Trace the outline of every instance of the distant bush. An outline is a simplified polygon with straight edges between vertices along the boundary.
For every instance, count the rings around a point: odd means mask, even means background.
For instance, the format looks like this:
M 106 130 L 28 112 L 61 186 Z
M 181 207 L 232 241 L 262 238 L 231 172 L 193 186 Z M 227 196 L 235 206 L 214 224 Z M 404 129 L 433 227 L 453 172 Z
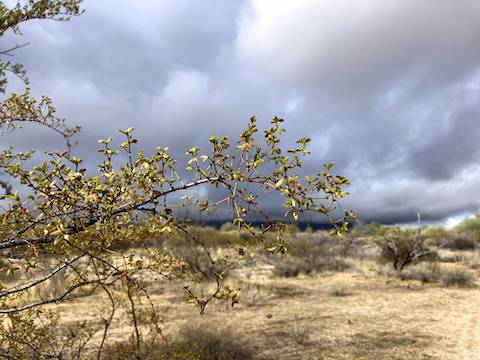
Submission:
M 325 271 L 338 272 L 342 272 L 350 268 L 351 268 L 351 264 L 342 258 L 336 257 L 325 257 L 321 258 L 306 258 L 307 266 L 307 273 L 316 271 L 320 272 Z
M 273 272 L 274 276 L 285 277 L 295 277 L 302 273 L 308 275 L 319 272 L 329 271 L 334 272 L 342 272 L 351 267 L 351 264 L 342 258 L 334 257 L 312 257 L 300 258 L 291 257 L 282 261 L 275 262 Z
M 470 235 L 460 233 L 448 240 L 443 244 L 443 247 L 454 250 L 474 250 L 476 249 L 478 244 L 476 239 Z
M 309 225 L 304 229 L 304 232 L 308 234 L 313 234 L 314 232 L 313 228 Z
M 344 241 L 334 236 L 329 236 L 328 233 L 322 232 L 317 232 L 313 234 L 303 234 L 303 236 L 297 237 L 291 243 L 288 252 L 291 256 L 300 258 L 313 257 L 333 257 L 341 254 Z
M 224 278 L 235 266 L 237 264 L 222 257 L 213 264 L 202 248 L 197 246 L 191 246 L 189 247 L 178 247 L 173 249 L 173 255 L 179 258 L 183 258 L 191 273 L 198 274 L 207 279 L 214 279 L 217 274 L 222 274 Z
M 354 226 L 354 227 L 351 231 L 352 236 L 357 237 L 370 237 L 383 236 L 389 231 L 390 227 L 381 225 L 381 224 L 374 222 L 366 224 L 361 223 Z
M 315 273 L 328 271 L 335 272 L 341 272 L 351 267 L 351 264 L 342 257 L 346 241 L 330 236 L 326 233 L 321 232 L 309 235 L 305 234 L 296 238 L 292 243 L 286 256 L 276 256 L 271 258 L 274 266 L 273 274 L 282 277 L 293 277 L 297 276 L 301 273 L 309 275 Z
M 436 226 L 434 227 L 429 227 L 425 229 L 422 231 L 422 235 L 431 243 L 436 246 L 442 246 L 453 238 L 454 232 L 450 230 L 448 230 L 440 226 Z
M 240 299 L 240 303 L 249 306 L 253 306 L 257 305 L 261 302 L 267 297 L 262 290 L 262 288 L 257 284 L 246 283 L 246 284 L 242 286 L 241 290 Z
M 246 240 L 248 245 L 249 242 L 250 244 L 254 243 L 255 239 L 253 235 L 252 234 L 245 231 L 241 231 L 240 234 L 240 238 L 241 240 L 244 245 Z
M 464 261 L 465 265 L 471 268 L 472 269 L 477 270 L 475 269 L 480 269 L 480 257 L 478 252 L 473 252 L 475 253 L 471 253 L 470 256 L 466 257 Z
M 429 248 L 426 243 L 426 239 L 416 230 L 410 229 L 403 229 L 396 227 L 387 233 L 385 237 L 377 241 L 380 251 L 379 260 L 384 263 L 388 263 L 392 264 L 395 270 L 401 271 L 406 267 L 419 261 L 430 260 L 438 258 L 438 254 L 430 249 Z
M 238 227 L 233 224 L 230 222 L 226 222 L 221 226 L 220 231 L 229 231 L 238 230 Z
M 305 266 L 304 261 L 295 258 L 291 258 L 284 261 L 279 261 L 275 262 L 273 270 L 273 275 L 280 277 L 285 277 L 289 278 L 298 276 L 298 275 L 305 270 Z
M 477 213 L 474 218 L 469 218 L 464 220 L 453 229 L 459 234 L 467 235 L 477 241 L 480 240 L 480 213 Z
M 448 287 L 452 286 L 463 287 L 470 287 L 474 286 L 474 277 L 472 273 L 465 270 L 461 268 L 455 268 L 444 272 L 442 276 L 442 281 L 444 285 Z
M 422 263 L 411 267 L 402 272 L 398 273 L 399 278 L 403 280 L 415 280 L 419 281 L 423 283 L 431 283 L 439 281 L 442 277 L 442 273 L 439 264 L 435 262 L 425 262 L 427 263 Z

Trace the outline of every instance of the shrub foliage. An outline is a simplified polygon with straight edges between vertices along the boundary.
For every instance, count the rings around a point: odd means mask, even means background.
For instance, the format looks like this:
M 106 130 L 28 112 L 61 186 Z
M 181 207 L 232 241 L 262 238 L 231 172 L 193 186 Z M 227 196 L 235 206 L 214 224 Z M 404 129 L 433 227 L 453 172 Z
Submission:
M 427 246 L 425 238 L 421 234 L 419 229 L 415 231 L 407 229 L 402 230 L 398 227 L 394 227 L 386 236 L 377 242 L 380 249 L 380 259 L 384 262 L 391 263 L 395 270 L 401 271 L 406 267 L 417 262 L 428 259 L 432 259 L 436 257 L 436 253 Z
M 347 195 L 348 178 L 332 174 L 333 163 L 329 163 L 310 176 L 301 176 L 298 172 L 304 157 L 311 152 L 307 149 L 310 138 L 300 138 L 292 149 L 285 151 L 280 141 L 283 120 L 275 116 L 259 141 L 255 116 L 251 118 L 245 131 L 234 142 L 225 136 L 210 136 L 210 149 L 202 151 L 195 146 L 187 150 L 188 161 L 182 167 L 166 147 L 158 146 L 151 156 L 139 149 L 133 127 L 120 131 L 123 140 L 117 143 L 111 137 L 99 140 L 99 152 L 103 158 L 95 170 L 86 168 L 83 160 L 75 151 L 73 137 L 79 131 L 78 127 L 69 128 L 56 114 L 56 109 L 48 96 L 37 99 L 31 96 L 23 67 L 6 60 L 19 46 L 0 51 L 0 91 L 7 95 L 0 105 L 0 126 L 5 131 L 12 131 L 24 122 L 33 122 L 47 127 L 63 136 L 66 144 L 65 151 L 47 153 L 46 161 L 32 168 L 28 164 L 33 152 L 16 152 L 11 148 L 0 154 L 0 167 L 8 182 L 21 183 L 23 191 L 8 191 L 0 198 L 6 210 L 0 216 L 0 249 L 4 258 L 8 259 L 6 272 L 14 278 L 15 273 L 28 274 L 4 285 L 0 290 L 0 315 L 11 321 L 0 334 L 0 350 L 5 358 L 29 357 L 46 358 L 81 357 L 91 338 L 98 358 L 106 347 L 113 319 L 121 309 L 127 314 L 132 328 L 132 350 L 137 359 L 141 356 L 144 339 L 164 339 L 158 315 L 158 307 L 151 300 L 150 291 L 142 280 L 143 276 L 154 276 L 165 281 L 182 279 L 187 297 L 203 313 L 211 300 L 226 301 L 233 305 L 238 301 L 238 289 L 231 288 L 224 283 L 224 257 L 213 252 L 206 241 L 192 231 L 186 215 L 190 209 L 206 213 L 220 206 L 229 206 L 233 224 L 270 253 L 284 253 L 286 246 L 283 235 L 287 229 L 285 224 L 269 217 L 261 207 L 262 197 L 275 193 L 284 198 L 285 217 L 296 221 L 305 212 L 318 212 L 328 218 L 335 234 L 339 235 L 348 228 L 348 220 L 355 216 L 352 211 L 339 212 L 338 201 Z M 51 338 L 54 334 L 33 317 L 48 314 L 44 308 L 49 304 L 67 302 L 89 294 L 104 298 L 105 308 L 99 316 L 99 323 L 82 325 L 70 331 L 71 339 Z M 10 7 L 0 0 L 0 37 L 11 31 L 20 35 L 19 24 L 32 19 L 46 19 L 65 20 L 81 13 L 80 0 L 29 0 Z M 114 251 L 128 241 L 137 243 L 168 234 L 183 234 L 194 248 L 204 254 L 201 263 L 157 248 L 145 247 L 140 255 L 134 251 Z M 40 299 L 31 300 L 30 290 L 66 273 L 64 292 L 47 294 Z M 187 190 L 207 185 L 225 196 L 223 200 L 214 202 L 205 197 L 195 198 Z M 8 79 L 12 74 L 21 78 L 27 85 L 24 92 L 7 94 Z M 191 283 L 212 282 L 211 290 L 197 293 Z M 255 229 L 247 220 L 252 217 L 263 218 L 265 226 Z M 237 252 L 242 257 L 246 250 L 240 247 Z

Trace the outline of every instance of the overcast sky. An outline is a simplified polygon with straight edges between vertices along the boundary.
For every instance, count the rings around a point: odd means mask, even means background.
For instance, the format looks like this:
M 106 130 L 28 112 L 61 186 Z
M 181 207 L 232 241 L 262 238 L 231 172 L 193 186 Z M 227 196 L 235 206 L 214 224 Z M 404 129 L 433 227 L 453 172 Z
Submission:
M 167 145 L 180 155 L 191 145 L 204 145 L 212 132 L 235 135 L 243 128 L 251 115 L 256 114 L 263 126 L 275 115 L 286 118 L 287 142 L 306 135 L 311 137 L 313 154 L 308 161 L 305 172 L 312 172 L 326 162 L 337 161 L 337 170 L 349 177 L 352 183 L 350 196 L 343 204 L 356 210 L 364 221 L 407 222 L 415 219 L 418 211 L 425 219 L 440 220 L 477 211 L 480 197 L 480 2 L 476 0 L 244 0 L 171 0 L 84 0 L 85 14 L 66 23 L 40 21 L 28 23 L 23 29 L 24 39 L 32 44 L 17 52 L 17 60 L 26 64 L 34 93 L 52 95 L 60 113 L 72 124 L 80 124 L 83 129 L 78 150 L 93 162 L 97 139 L 112 134 L 119 128 L 136 127 L 138 136 L 146 146 Z M 14 142 L 20 146 L 46 148 L 56 141 L 37 129 L 26 129 L 2 143 Z

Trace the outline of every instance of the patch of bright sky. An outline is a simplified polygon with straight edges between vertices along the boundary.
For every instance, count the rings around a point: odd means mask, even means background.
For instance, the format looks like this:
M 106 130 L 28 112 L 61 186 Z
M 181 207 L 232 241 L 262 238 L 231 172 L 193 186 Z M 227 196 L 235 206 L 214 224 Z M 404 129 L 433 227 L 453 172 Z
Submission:
M 438 226 L 442 227 L 448 230 L 452 229 L 466 219 L 473 218 L 475 215 L 471 212 L 465 212 L 448 217 L 440 221 L 421 221 L 421 226 L 428 226 L 426 227 Z M 418 222 L 416 221 L 414 222 L 404 223 L 400 224 L 401 227 L 410 228 L 418 228 Z
M 474 217 L 474 213 L 464 213 L 456 215 L 446 218 L 443 223 L 443 227 L 447 229 L 451 229 L 460 224 L 463 220 Z
M 286 114 L 290 114 L 294 112 L 302 105 L 303 101 L 301 97 L 295 96 L 290 99 L 287 102 L 285 106 L 285 112 Z

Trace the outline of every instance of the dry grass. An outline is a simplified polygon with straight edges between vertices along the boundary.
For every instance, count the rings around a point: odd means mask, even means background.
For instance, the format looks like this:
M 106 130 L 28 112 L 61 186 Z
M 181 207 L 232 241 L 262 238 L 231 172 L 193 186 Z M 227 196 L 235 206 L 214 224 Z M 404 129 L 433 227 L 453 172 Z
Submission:
M 264 276 L 267 270 L 259 269 L 259 276 L 252 279 L 256 285 L 244 290 L 256 294 L 232 309 L 214 305 L 201 317 L 191 305 L 180 302 L 178 287 L 168 287 L 153 296 L 153 300 L 161 309 L 165 328 L 177 345 L 182 343 L 182 337 L 177 337 L 177 329 L 188 327 L 188 323 L 197 323 L 204 328 L 219 329 L 235 329 L 244 335 L 240 342 L 247 345 L 253 359 L 428 359 L 464 359 L 463 351 L 476 351 L 475 339 L 480 333 L 480 304 L 475 303 L 480 297 L 480 290 L 455 287 L 447 288 L 432 284 L 417 285 L 417 280 L 402 280 L 397 277 L 387 278 L 372 271 L 363 273 L 356 271 L 295 278 L 283 278 Z M 96 301 L 85 297 L 67 305 L 59 305 L 65 323 L 88 313 Z M 129 329 L 120 319 L 112 332 L 112 338 L 128 340 Z M 347 292 L 352 295 L 339 297 Z
M 324 247 L 323 242 L 304 244 L 311 254 L 303 263 L 298 252 L 288 257 L 272 258 L 256 252 L 246 261 L 239 263 L 240 269 L 230 270 L 228 280 L 233 287 L 241 288 L 240 303 L 232 308 L 219 303 L 209 306 L 205 315 L 199 315 L 194 306 L 183 301 L 182 283 L 150 283 L 155 290 L 151 299 L 161 314 L 164 328 L 176 352 L 176 359 L 235 359 L 230 350 L 248 359 L 454 359 L 475 358 L 480 352 L 480 289 L 472 287 L 478 274 L 471 269 L 480 256 L 474 252 L 442 250 L 439 255 L 453 257 L 456 263 L 421 263 L 410 267 L 401 272 L 394 271 L 389 267 L 378 267 L 371 256 L 355 259 L 338 255 L 340 249 Z M 67 304 L 51 305 L 52 309 L 58 311 L 62 325 L 74 324 L 79 318 L 98 322 L 96 310 L 100 308 L 101 298 L 97 295 L 77 299 Z M 117 342 L 105 358 L 128 358 L 128 344 L 132 329 L 125 320 L 125 313 L 120 312 L 111 327 L 110 339 Z M 143 359 L 158 358 L 172 358 L 161 343 L 145 342 Z M 292 277 L 278 275 L 278 269 L 283 259 L 287 263 L 293 259 L 302 269 Z M 192 267 L 205 265 L 199 259 L 191 258 Z M 337 259 L 348 266 L 335 266 Z
M 254 359 L 254 351 L 250 343 L 245 340 L 244 336 L 238 332 L 231 329 L 218 329 L 210 327 L 206 327 L 201 324 L 190 325 L 182 327 L 176 334 L 174 338 L 170 341 L 168 346 L 160 340 L 152 341 L 148 341 L 143 344 L 139 353 L 134 351 L 134 348 L 130 342 L 119 342 L 107 347 L 103 353 L 103 358 L 110 360 L 139 359 L 146 360 L 194 360 L 198 359 L 207 360 L 245 360 Z
M 350 284 L 343 282 L 338 281 L 329 285 L 327 292 L 330 296 L 340 297 L 352 295 L 352 290 Z
M 460 268 L 456 267 L 448 270 L 442 275 L 442 281 L 445 286 L 470 287 L 473 287 L 475 284 L 475 278 L 473 274 L 467 270 Z

